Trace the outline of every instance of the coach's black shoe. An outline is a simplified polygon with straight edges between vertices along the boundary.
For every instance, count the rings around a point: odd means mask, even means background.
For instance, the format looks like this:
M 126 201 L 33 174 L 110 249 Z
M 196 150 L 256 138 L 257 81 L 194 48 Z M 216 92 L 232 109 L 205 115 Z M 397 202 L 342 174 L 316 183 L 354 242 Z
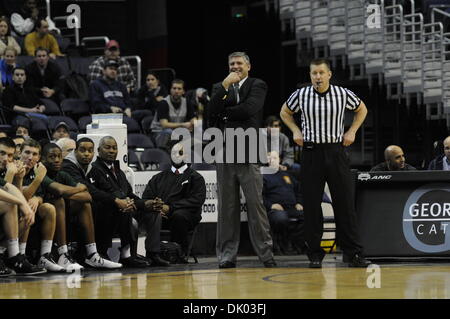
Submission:
M 277 265 L 274 259 L 272 258 L 268 260 L 263 263 L 264 265 L 264 267 L 269 268 L 273 268 L 277 266 Z
M 122 267 L 131 268 L 145 268 L 150 266 L 150 264 L 146 261 L 142 259 L 140 259 L 134 256 L 131 256 L 127 258 L 122 258 L 118 261 L 124 266 Z
M 371 264 L 371 262 L 365 259 L 365 258 L 358 254 L 355 254 L 350 260 L 348 264 L 349 267 L 352 267 L 365 268 Z
M 319 260 L 311 260 L 309 264 L 309 268 L 322 268 L 322 262 Z
M 151 262 L 151 266 L 155 266 L 155 267 L 159 266 L 166 267 L 170 266 L 170 263 L 167 261 L 161 258 L 159 254 L 157 253 L 149 253 L 151 254 L 147 254 L 147 260 L 148 258 Z
M 234 262 L 228 261 L 224 261 L 219 264 L 219 268 L 223 269 L 226 268 L 236 268 L 236 264 Z

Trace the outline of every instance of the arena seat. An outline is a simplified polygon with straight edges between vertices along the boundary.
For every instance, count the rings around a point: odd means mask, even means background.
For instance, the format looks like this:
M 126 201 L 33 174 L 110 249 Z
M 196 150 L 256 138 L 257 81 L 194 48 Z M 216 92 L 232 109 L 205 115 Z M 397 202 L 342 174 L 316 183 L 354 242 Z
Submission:
M 140 133 L 131 133 L 127 135 L 128 144 L 128 148 L 130 148 L 134 150 L 139 150 L 143 151 L 150 148 L 155 148 L 154 144 L 150 137 L 144 134 Z
M 58 123 L 63 122 L 64 122 L 69 126 L 69 130 L 75 132 L 79 131 L 78 130 L 78 126 L 72 118 L 65 116 L 49 116 L 49 123 L 48 128 L 51 130 L 49 131 L 53 131 Z
M 123 118 L 123 123 L 127 125 L 127 132 L 130 133 L 139 133 L 141 132 L 141 128 L 138 122 L 132 118 L 129 117 L 124 115 Z
M 86 132 L 86 126 L 92 122 L 92 116 L 90 115 L 87 116 L 84 116 L 80 118 L 79 117 L 78 123 L 79 131 L 82 132 Z
M 91 113 L 90 106 L 86 101 L 83 101 L 79 99 L 64 99 L 61 103 L 61 109 L 64 115 L 75 115 L 77 116 L 82 115 L 87 115 Z
M 140 162 L 138 157 L 134 151 L 134 150 L 129 148 L 128 151 L 128 166 L 135 170 L 139 171 L 142 170 Z
M 142 154 L 141 158 L 141 162 L 144 166 L 145 171 L 146 170 L 163 170 L 170 167 L 171 165 L 171 160 L 169 154 L 162 150 L 158 149 L 146 149 Z

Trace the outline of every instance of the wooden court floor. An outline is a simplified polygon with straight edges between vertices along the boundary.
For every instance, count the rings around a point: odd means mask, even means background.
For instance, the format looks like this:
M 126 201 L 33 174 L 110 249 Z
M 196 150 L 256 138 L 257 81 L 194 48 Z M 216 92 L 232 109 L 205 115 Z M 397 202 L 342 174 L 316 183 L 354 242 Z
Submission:
M 364 299 L 450 299 L 450 262 L 401 262 L 379 263 L 377 267 L 366 269 L 348 268 L 340 260 L 340 255 L 326 255 L 322 269 L 309 269 L 306 256 L 277 256 L 278 268 L 267 269 L 254 257 L 239 257 L 237 269 L 218 269 L 216 258 L 199 258 L 199 264 L 176 265 L 166 268 L 126 269 L 112 272 L 86 271 L 81 274 L 54 275 L 46 274 L 41 276 L 23 277 L 12 277 L 0 279 L 0 299 L 206 299 Z

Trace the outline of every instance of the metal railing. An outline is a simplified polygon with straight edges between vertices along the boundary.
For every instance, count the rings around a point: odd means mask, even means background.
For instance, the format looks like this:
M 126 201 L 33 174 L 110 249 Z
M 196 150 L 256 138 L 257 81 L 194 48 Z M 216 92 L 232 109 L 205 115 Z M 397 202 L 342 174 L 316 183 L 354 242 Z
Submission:
M 364 46 L 365 68 L 365 72 L 368 78 L 369 87 L 372 85 L 372 75 L 378 74 L 379 84 L 380 86 L 382 82 L 382 74 L 384 71 L 384 58 L 383 60 L 384 52 L 384 0 L 376 1 L 378 0 L 372 0 L 367 4 L 379 5 L 379 14 L 378 18 L 380 23 L 379 25 L 372 25 L 368 22 L 370 18 L 369 14 L 374 14 L 365 9 L 365 19 L 366 23 L 364 25 Z
M 344 56 L 346 48 L 346 7 L 345 0 L 334 0 L 328 2 L 328 21 L 329 25 L 328 30 L 328 43 L 330 52 L 330 56 L 332 60 L 333 68 L 335 67 L 336 61 L 336 56 Z M 342 60 L 345 61 L 344 57 Z
M 418 93 L 422 92 L 423 83 L 422 80 L 422 37 L 424 21 L 423 14 L 420 13 L 416 14 L 404 15 L 403 34 L 402 67 L 402 73 L 403 93 L 405 94 L 407 106 L 410 106 L 410 94 L 415 92 L 420 102 L 420 94 L 417 94 Z
M 332 0 L 322 0 L 318 1 L 313 1 L 312 6 L 311 32 L 312 38 L 312 45 L 314 49 L 314 55 L 316 58 L 319 57 L 319 49 L 323 47 L 325 51 L 328 45 L 328 2 Z M 326 52 L 324 52 L 324 56 L 328 56 Z
M 102 53 L 98 54 L 96 55 L 102 55 L 106 45 L 110 40 L 109 39 L 107 36 L 93 36 L 89 37 L 83 37 L 81 41 L 81 46 L 85 47 L 86 51 L 98 51 Z M 88 47 L 87 44 L 93 42 L 101 42 L 104 44 L 100 47 Z
M 439 106 L 437 105 L 436 112 L 432 112 L 433 104 L 439 104 L 442 102 L 442 49 L 443 27 L 442 22 L 425 24 L 423 27 L 422 37 L 423 41 L 422 46 L 422 82 L 423 102 L 426 106 L 427 119 L 440 118 L 442 113 Z
M 133 70 L 134 72 L 135 70 L 137 84 L 135 89 L 137 90 L 141 87 L 142 79 L 142 61 L 140 57 L 140 56 L 135 55 L 133 56 L 123 56 L 122 58 L 128 61 L 130 64 Z
M 362 71 L 364 60 L 364 26 L 365 10 L 364 3 L 358 0 L 348 0 L 346 3 L 346 50 L 347 58 L 350 70 L 350 79 L 352 80 L 356 78 L 355 71 L 355 66 L 359 66 Z
M 384 51 L 383 55 L 384 69 L 384 80 L 386 84 L 388 98 L 392 98 L 394 97 L 399 98 L 401 94 L 402 68 L 403 33 L 403 8 L 401 5 L 385 6 L 384 33 Z M 394 95 L 392 92 L 392 88 L 396 86 L 396 91 Z

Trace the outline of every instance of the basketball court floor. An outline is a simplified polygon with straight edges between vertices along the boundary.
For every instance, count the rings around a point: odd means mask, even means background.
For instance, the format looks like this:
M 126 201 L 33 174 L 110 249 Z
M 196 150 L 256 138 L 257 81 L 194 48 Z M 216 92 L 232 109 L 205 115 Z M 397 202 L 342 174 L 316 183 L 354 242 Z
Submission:
M 118 271 L 95 271 L 87 270 L 80 274 L 50 274 L 22 277 L 17 276 L 0 279 L 0 299 L 417 299 L 450 299 L 450 261 L 416 262 L 384 262 L 370 268 L 348 268 L 341 260 L 341 254 L 328 254 L 324 260 L 323 269 L 309 269 L 307 259 L 305 255 L 283 256 L 275 256 L 279 267 L 267 269 L 254 257 L 239 257 L 236 269 L 218 269 L 216 257 L 199 258 L 199 264 L 172 265 L 168 268 L 125 269 Z

